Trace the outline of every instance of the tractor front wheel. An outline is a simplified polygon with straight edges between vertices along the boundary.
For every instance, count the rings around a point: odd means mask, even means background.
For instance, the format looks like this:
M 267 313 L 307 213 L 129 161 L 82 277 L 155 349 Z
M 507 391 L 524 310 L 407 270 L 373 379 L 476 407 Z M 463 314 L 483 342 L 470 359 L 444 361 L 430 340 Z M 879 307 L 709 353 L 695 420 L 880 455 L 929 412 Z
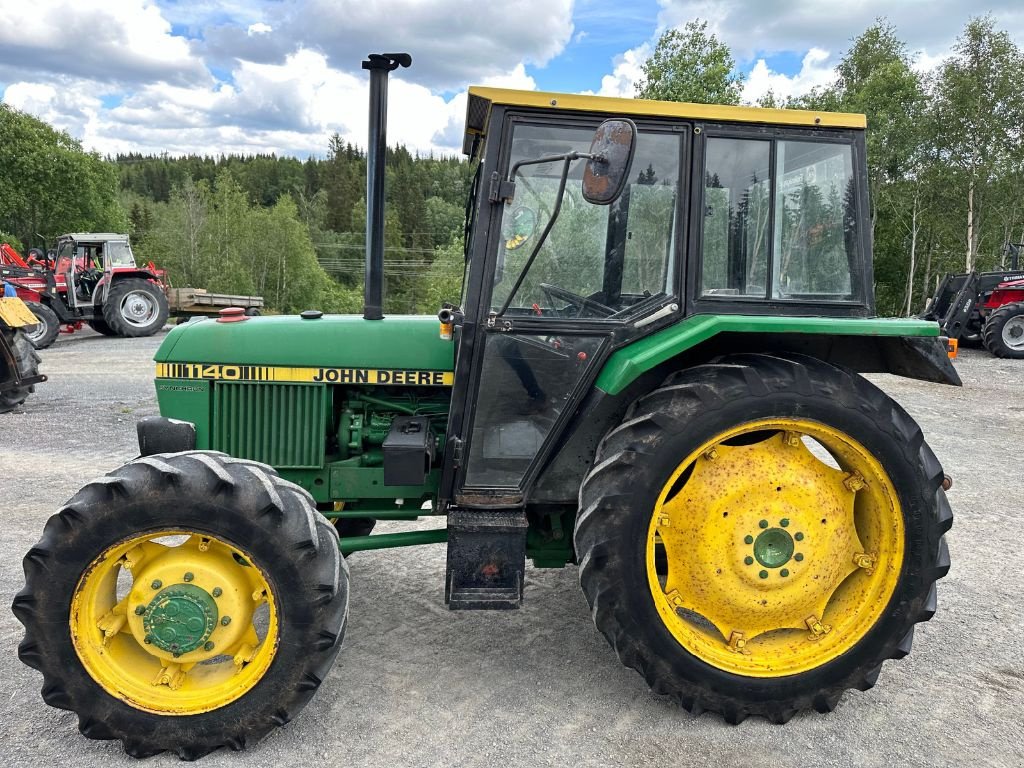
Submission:
M 15 598 L 13 610 L 27 630 L 18 650 L 22 661 L 43 673 L 43 698 L 49 705 L 77 712 L 81 733 L 92 739 L 120 739 L 127 753 L 138 758 L 169 750 L 192 760 L 224 745 L 239 750 L 289 721 L 305 706 L 327 675 L 342 643 L 348 602 L 348 573 L 334 528 L 316 512 L 308 492 L 278 477 L 271 467 L 210 452 L 186 452 L 142 457 L 83 487 L 46 525 L 42 539 L 25 557 L 26 586 Z
M 169 308 L 166 296 L 159 286 L 150 281 L 138 278 L 128 278 L 115 281 L 109 290 L 103 304 L 103 320 L 114 333 L 126 337 L 139 337 L 150 336 L 158 332 L 166 324 L 169 314 Z
M 991 313 L 986 321 L 983 332 L 984 345 L 989 352 L 1000 358 L 1019 359 L 1024 359 L 1024 302 L 1017 302 L 1003 305 Z
M 26 305 L 39 321 L 37 325 L 27 326 L 23 330 L 29 341 L 35 349 L 45 349 L 52 345 L 58 336 L 60 329 L 60 323 L 56 314 L 50 307 L 37 302 L 25 301 Z
M 583 486 L 575 535 L 581 582 L 596 623 L 626 665 L 639 671 L 656 693 L 669 695 L 691 712 L 715 711 L 734 724 L 753 714 L 783 723 L 799 710 L 832 711 L 845 689 L 872 687 L 884 661 L 909 653 L 915 623 L 929 619 L 936 610 L 936 581 L 949 570 L 944 534 L 953 518 L 942 488 L 943 471 L 917 426 L 904 410 L 864 378 L 809 358 L 738 355 L 680 372 L 631 407 L 623 423 L 606 436 Z

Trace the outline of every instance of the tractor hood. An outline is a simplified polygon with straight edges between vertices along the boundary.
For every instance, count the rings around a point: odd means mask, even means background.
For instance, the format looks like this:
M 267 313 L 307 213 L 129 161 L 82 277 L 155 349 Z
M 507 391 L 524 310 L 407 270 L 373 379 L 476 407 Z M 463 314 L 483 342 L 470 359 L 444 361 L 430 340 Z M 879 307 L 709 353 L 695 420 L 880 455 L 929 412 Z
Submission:
M 355 315 L 325 315 L 316 319 L 304 319 L 296 316 L 256 317 L 239 322 L 221 322 L 211 319 L 192 321 L 174 328 L 163 341 L 154 358 L 157 363 L 195 363 L 322 368 L 367 368 L 448 371 L 453 370 L 454 342 L 440 339 L 437 319 L 432 316 L 389 316 L 381 320 L 369 321 Z

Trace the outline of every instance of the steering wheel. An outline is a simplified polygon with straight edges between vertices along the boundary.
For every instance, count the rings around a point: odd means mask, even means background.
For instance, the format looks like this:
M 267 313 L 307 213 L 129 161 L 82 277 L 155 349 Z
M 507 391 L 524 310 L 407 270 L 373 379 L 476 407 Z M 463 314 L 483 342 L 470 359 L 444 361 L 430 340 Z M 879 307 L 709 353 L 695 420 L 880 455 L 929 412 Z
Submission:
M 609 317 L 615 314 L 615 310 L 595 300 L 572 292 L 560 287 L 547 283 L 540 283 L 539 287 L 553 304 L 557 298 L 565 301 L 574 306 L 580 307 L 576 317 L 581 317 L 584 309 L 590 310 L 598 317 Z

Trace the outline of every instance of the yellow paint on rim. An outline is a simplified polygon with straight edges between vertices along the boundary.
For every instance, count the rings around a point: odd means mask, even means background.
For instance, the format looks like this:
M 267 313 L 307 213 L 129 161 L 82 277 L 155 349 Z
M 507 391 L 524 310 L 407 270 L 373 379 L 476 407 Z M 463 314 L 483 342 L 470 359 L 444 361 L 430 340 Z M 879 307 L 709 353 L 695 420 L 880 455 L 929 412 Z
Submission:
M 69 622 L 74 648 L 86 671 L 107 693 L 140 710 L 162 715 L 194 715 L 221 708 L 245 695 L 265 676 L 276 653 L 279 637 L 278 614 L 274 594 L 266 577 L 245 551 L 209 534 L 175 528 L 137 535 L 107 549 L 84 571 L 73 594 Z M 136 613 L 136 608 L 150 606 L 170 587 L 187 585 L 204 591 L 216 605 L 215 623 L 204 644 L 177 657 L 147 640 L 144 616 Z
M 707 441 L 683 460 L 662 489 L 649 524 L 646 551 L 648 583 L 662 622 L 680 645 L 706 663 L 736 675 L 766 678 L 797 674 L 822 666 L 852 649 L 883 616 L 899 580 L 904 557 L 904 521 L 895 488 L 881 464 L 865 447 L 842 431 L 816 421 L 800 419 L 764 419 L 741 424 Z M 665 562 L 659 575 L 657 562 Z

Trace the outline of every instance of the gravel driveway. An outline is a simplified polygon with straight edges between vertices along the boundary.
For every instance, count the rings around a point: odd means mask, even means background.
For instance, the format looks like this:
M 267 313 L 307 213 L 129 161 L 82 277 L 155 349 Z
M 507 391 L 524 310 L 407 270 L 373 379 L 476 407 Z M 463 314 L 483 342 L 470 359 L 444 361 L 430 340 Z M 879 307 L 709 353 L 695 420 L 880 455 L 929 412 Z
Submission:
M 637 674 L 622 667 L 593 626 L 574 569 L 529 571 L 524 609 L 509 613 L 449 612 L 443 604 L 444 547 L 432 546 L 352 555 L 352 597 L 347 642 L 331 675 L 299 719 L 243 753 L 217 752 L 204 759 L 203 766 L 495 766 L 638 765 L 791 766 L 1024 766 L 1024 630 L 1022 549 L 1024 545 L 1024 361 L 1000 361 L 980 351 L 964 350 L 957 365 L 966 385 L 959 389 L 881 376 L 873 377 L 917 418 L 955 485 L 949 496 L 957 518 L 948 539 L 954 566 L 939 588 L 939 614 L 916 631 L 914 652 L 901 662 L 887 662 L 876 689 L 848 693 L 832 715 L 801 714 L 784 727 L 753 719 L 733 728 L 711 714 L 695 718 L 649 692 Z M 134 764 L 115 743 L 90 741 L 78 735 L 75 715 L 46 707 L 38 694 L 42 676 L 18 662 L 15 651 L 23 630 L 8 608 L 22 581 L 21 556 L 38 538 L 47 517 L 80 486 L 137 454 L 134 421 L 155 412 L 151 357 L 161 339 L 111 339 L 86 331 L 62 338 L 41 356 L 49 380 L 16 412 L 0 417 L 0 603 L 0 693 L 0 731 L 7 765 L 109 766 Z M 147 766 L 179 763 L 167 754 L 148 760 Z

